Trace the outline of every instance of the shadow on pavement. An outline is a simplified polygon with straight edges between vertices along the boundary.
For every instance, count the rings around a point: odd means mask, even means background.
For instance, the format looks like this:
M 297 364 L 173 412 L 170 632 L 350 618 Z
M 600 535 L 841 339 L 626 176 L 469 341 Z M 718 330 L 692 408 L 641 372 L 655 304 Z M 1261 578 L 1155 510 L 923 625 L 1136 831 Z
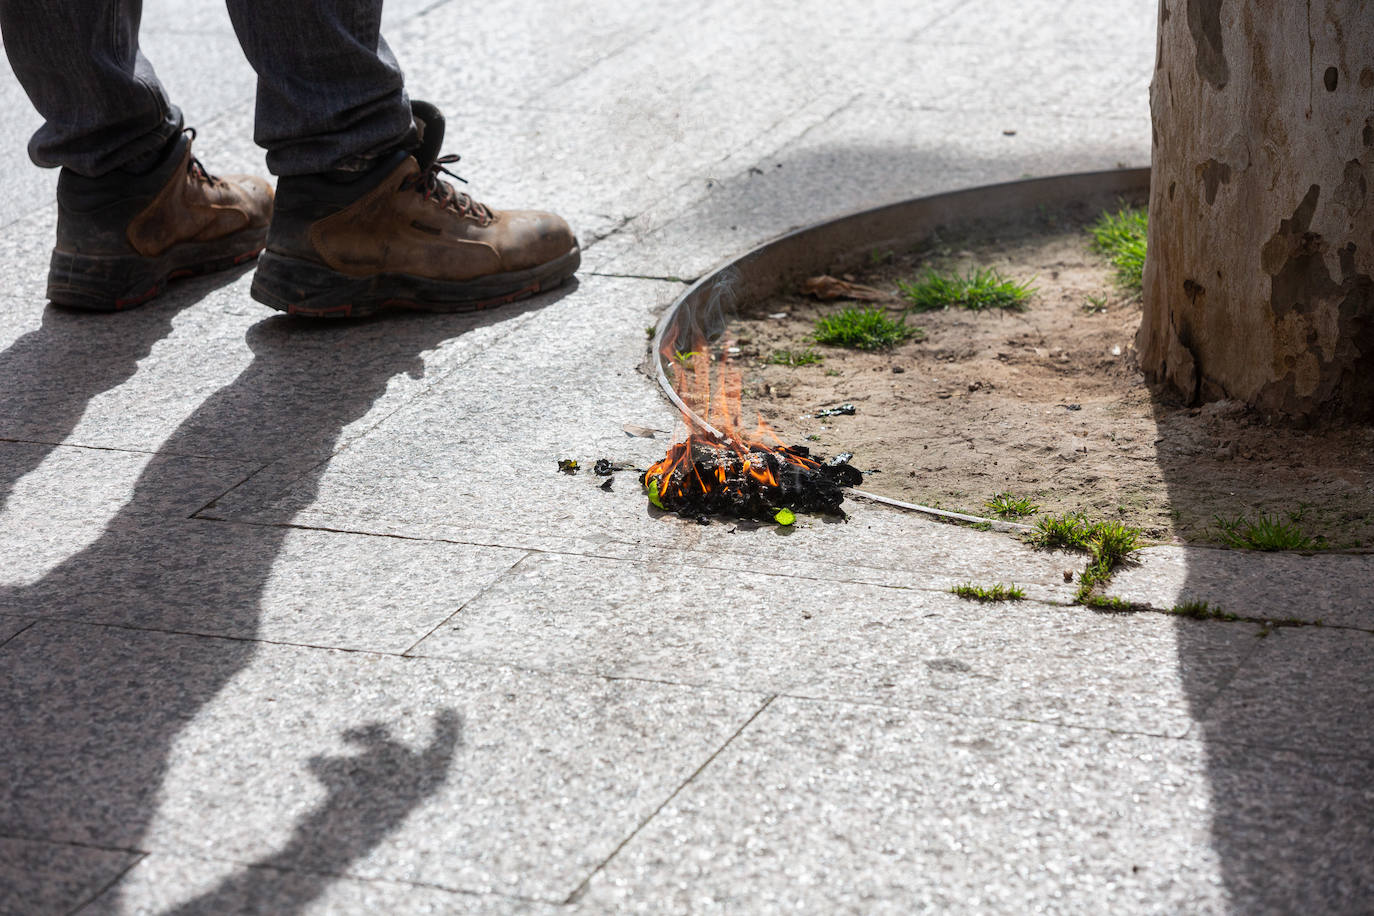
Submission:
M 5 751 L 0 757 L 0 835 L 136 850 L 147 849 L 146 832 L 160 805 L 171 747 L 179 734 L 256 653 L 252 640 L 178 636 L 194 626 L 186 620 L 214 619 L 216 632 L 256 634 L 263 590 L 289 528 L 204 521 L 172 526 L 149 507 L 166 506 L 168 493 L 179 493 L 184 463 L 157 455 L 147 463 L 129 501 L 91 544 L 30 585 L 0 589 L 0 610 L 55 622 L 31 628 L 5 646 L 6 685 L 0 692 Z M 461 315 L 398 315 L 383 321 L 307 323 L 284 317 L 266 317 L 246 333 L 254 358 L 238 377 L 206 400 L 163 442 L 162 451 L 183 455 L 210 431 L 264 464 L 284 458 L 303 470 L 295 485 L 312 494 L 344 427 L 366 414 L 398 373 L 422 374 L 424 352 L 470 331 L 549 304 L 576 287 L 574 280 L 557 292 L 492 312 Z M 297 830 L 287 848 L 200 900 L 206 910 L 260 893 L 252 886 L 291 864 L 335 875 L 364 853 L 441 783 L 460 739 L 457 712 L 440 710 L 433 744 L 418 753 L 406 750 L 375 723 L 344 734 L 364 750 L 359 757 L 313 759 L 310 767 L 328 788 L 328 799 Z M 176 305 L 129 324 L 131 340 L 85 355 L 89 384 L 50 399 L 53 416 L 76 419 L 83 400 L 131 375 L 139 358 L 166 330 Z M 3 365 L 15 383 L 58 385 L 64 360 L 79 348 L 63 338 L 81 328 L 57 317 Z M 328 878 L 293 879 L 295 906 L 316 896 Z M 110 628 L 63 626 L 61 619 L 114 623 Z
M 276 854 L 235 872 L 214 889 L 169 912 L 177 915 L 238 913 L 295 913 L 319 896 L 333 878 L 372 849 L 444 782 L 460 741 L 461 720 L 455 711 L 445 708 L 435 715 L 434 737 L 427 748 L 416 752 L 392 738 L 384 725 L 372 724 L 347 731 L 343 739 L 364 749 L 360 755 L 310 758 L 309 769 L 326 787 L 328 797 L 297 826 L 288 844 Z
M 16 482 L 39 465 L 47 455 L 74 430 L 92 399 L 130 379 L 155 344 L 170 333 L 175 315 L 215 288 L 227 285 L 251 267 L 221 273 L 177 286 L 175 291 L 143 308 L 123 314 L 94 314 L 47 304 L 40 327 L 19 338 L 0 354 L 0 390 L 5 394 L 0 419 L 5 425 L 7 439 L 44 444 L 13 456 L 0 466 L 0 510 L 4 507 Z
M 1374 626 L 1374 603 L 1356 598 L 1358 580 L 1368 577 L 1368 558 L 1334 553 L 1282 554 L 1197 548 L 1189 549 L 1178 593 L 1181 600 L 1207 600 L 1216 611 L 1269 619 L 1327 620 L 1328 626 L 1265 627 L 1252 623 L 1179 619 L 1176 623 L 1178 666 L 1195 725 L 1189 736 L 1205 743 L 1212 824 L 1211 841 L 1234 912 L 1367 913 L 1374 896 L 1374 719 L 1374 633 L 1351 627 Z M 1300 455 L 1293 468 L 1257 468 L 1255 459 L 1216 462 L 1195 452 L 1210 409 L 1186 411 L 1154 392 L 1154 407 L 1160 435 L 1160 471 L 1172 505 L 1184 519 L 1206 519 L 1238 511 L 1253 519 L 1273 504 L 1297 507 L 1307 495 Z M 1215 642 L 1203 631 L 1220 626 L 1253 643 L 1235 675 L 1219 689 L 1206 671 Z M 1199 475 L 1197 462 L 1208 461 L 1213 473 Z M 1358 436 L 1343 436 L 1348 445 L 1358 443 Z

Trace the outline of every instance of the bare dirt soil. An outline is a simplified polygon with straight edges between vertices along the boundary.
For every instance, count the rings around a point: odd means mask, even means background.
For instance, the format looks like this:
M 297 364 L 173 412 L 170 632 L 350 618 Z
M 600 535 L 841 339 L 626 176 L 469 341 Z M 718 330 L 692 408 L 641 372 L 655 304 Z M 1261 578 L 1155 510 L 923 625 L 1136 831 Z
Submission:
M 902 500 L 989 516 L 985 501 L 999 492 L 1031 497 L 1045 513 L 1084 512 L 1091 520 L 1121 520 L 1162 541 L 1218 542 L 1218 518 L 1279 518 L 1336 550 L 1374 546 L 1374 427 L 1297 428 L 1271 423 L 1234 401 L 1191 408 L 1169 403 L 1150 390 L 1136 366 L 1133 339 L 1141 314 L 1139 299 L 1116 285 L 1111 265 L 1090 249 L 1084 221 L 1043 213 L 1022 223 L 958 236 L 935 236 L 915 252 L 873 252 L 866 263 L 829 271 L 891 294 L 877 303 L 822 302 L 796 291 L 753 305 L 731 325 L 745 384 L 743 418 L 759 413 L 787 442 L 805 442 L 823 454 L 853 452 L 853 465 L 866 472 L 864 489 Z M 900 317 L 903 307 L 895 281 L 915 277 L 928 266 L 961 271 L 991 267 L 1016 280 L 1032 280 L 1038 291 L 1024 312 L 943 311 L 907 316 L 926 336 L 877 353 L 822 346 L 811 338 L 816 319 L 846 307 L 874 305 Z M 811 349 L 824 361 L 796 367 L 767 363 L 773 353 Z M 855 415 L 815 418 L 815 411 L 848 403 L 856 407 Z

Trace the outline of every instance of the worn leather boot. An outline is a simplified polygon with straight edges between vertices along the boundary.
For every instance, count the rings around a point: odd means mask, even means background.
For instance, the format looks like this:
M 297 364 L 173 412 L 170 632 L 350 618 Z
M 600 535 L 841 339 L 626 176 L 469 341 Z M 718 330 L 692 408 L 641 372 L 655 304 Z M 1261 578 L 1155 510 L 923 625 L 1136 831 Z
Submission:
M 268 182 L 254 176 L 211 176 L 190 152 L 194 131 L 187 130 L 171 143 L 165 157 L 147 173 L 137 174 L 120 170 L 93 180 L 62 169 L 58 182 L 57 242 L 51 257 L 47 294 L 52 303 L 90 310 L 117 311 L 140 305 L 162 292 L 170 280 L 227 268 L 253 259 L 265 244 L 274 193 Z
M 580 248 L 567 223 L 555 214 L 536 211 L 497 211 L 477 202 L 439 177 L 458 156 L 438 157 L 444 133 L 444 119 L 431 104 L 413 102 L 420 143 L 418 151 L 397 150 L 351 181 L 323 174 L 279 179 L 277 202 L 266 249 L 258 263 L 252 289 L 253 298 L 281 311 L 313 317 L 361 317 L 392 308 L 447 312 L 466 311 L 509 302 L 558 286 L 575 272 L 580 262 Z

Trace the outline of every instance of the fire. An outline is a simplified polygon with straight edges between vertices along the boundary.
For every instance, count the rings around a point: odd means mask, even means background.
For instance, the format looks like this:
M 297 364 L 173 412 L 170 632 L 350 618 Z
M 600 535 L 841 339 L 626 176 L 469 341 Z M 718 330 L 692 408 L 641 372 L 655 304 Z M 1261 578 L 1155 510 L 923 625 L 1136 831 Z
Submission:
M 676 351 L 665 345 L 664 359 L 674 367 L 674 388 L 686 409 L 683 414 L 688 436 L 670 447 L 666 456 L 647 470 L 641 479 L 653 504 L 689 517 L 721 514 L 764 520 L 778 519 L 780 509 L 798 509 L 842 514 L 843 488 L 861 483 L 860 473 L 845 463 L 824 464 L 811 457 L 806 446 L 785 446 L 759 415 L 753 431 L 741 430 L 742 374 L 729 362 L 727 346 L 712 347 L 699 338 L 691 352 Z

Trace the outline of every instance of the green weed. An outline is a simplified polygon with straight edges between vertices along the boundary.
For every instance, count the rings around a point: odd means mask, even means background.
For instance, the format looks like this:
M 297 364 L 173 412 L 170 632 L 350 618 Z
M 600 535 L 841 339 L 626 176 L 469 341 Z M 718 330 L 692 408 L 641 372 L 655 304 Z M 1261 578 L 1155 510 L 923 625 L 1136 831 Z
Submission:
M 929 268 L 920 279 L 913 281 L 897 281 L 901 295 L 908 301 L 912 310 L 922 312 L 948 308 L 961 308 L 975 311 L 996 308 L 1017 311 L 1024 310 L 1028 301 L 1037 290 L 1028 282 L 1019 284 L 1002 276 L 996 269 L 975 269 L 962 276 L 954 272 L 941 273 Z
M 894 320 L 883 310 L 876 308 L 855 309 L 851 307 L 817 320 L 814 336 L 815 340 L 820 343 L 866 350 L 874 350 L 889 347 L 908 339 L 924 340 L 925 332 L 921 328 L 907 325 L 904 319 Z
M 1213 607 L 1206 601 L 1190 600 L 1176 604 L 1166 612 L 1178 616 L 1202 620 L 1213 619 L 1217 620 L 1234 621 L 1238 619 L 1237 615 L 1225 612 L 1219 608 Z
M 1301 531 L 1295 524 L 1262 513 L 1254 523 L 1241 515 L 1229 520 L 1215 515 L 1219 538 L 1226 546 L 1241 549 L 1268 551 L 1317 549 L 1320 545 Z
M 1073 513 L 1060 516 L 1045 516 L 1038 520 L 1036 527 L 1026 538 L 1032 546 L 1044 549 L 1073 549 L 1089 552 L 1090 560 L 1080 576 L 1076 599 L 1079 603 L 1102 609 L 1131 610 L 1131 604 L 1113 598 L 1105 598 L 1094 595 L 1094 590 L 1109 581 L 1115 570 L 1130 553 L 1140 548 L 1140 530 L 1115 522 L 1089 523 L 1082 514 Z
M 1037 520 L 1035 530 L 1028 535 L 1029 544 L 1041 549 L 1067 549 L 1088 550 L 1087 532 L 1090 526 L 1082 515 L 1071 513 L 1061 516 L 1044 516 Z
M 810 348 L 803 350 L 776 350 L 767 357 L 766 362 L 770 364 L 783 365 L 794 367 L 822 363 L 823 357 Z
M 984 602 L 1010 601 L 1023 600 L 1025 596 L 1025 590 L 1013 584 L 1008 586 L 999 583 L 988 587 L 967 583 L 950 588 L 952 593 L 962 598 Z
M 1141 291 L 1145 259 L 1148 220 L 1146 210 L 1142 208 L 1123 208 L 1116 213 L 1104 212 L 1088 230 L 1091 237 L 1093 249 L 1106 256 L 1116 269 L 1118 281 L 1123 288 L 1136 293 Z
M 1107 311 L 1108 303 L 1108 297 L 1104 294 L 1088 295 L 1085 302 L 1082 307 L 1084 311 L 1090 314 L 1102 313 Z
M 1031 515 L 1037 512 L 1040 507 L 1032 502 L 1029 497 L 1019 497 L 1006 493 L 997 493 L 983 504 L 1000 518 L 1019 518 Z

